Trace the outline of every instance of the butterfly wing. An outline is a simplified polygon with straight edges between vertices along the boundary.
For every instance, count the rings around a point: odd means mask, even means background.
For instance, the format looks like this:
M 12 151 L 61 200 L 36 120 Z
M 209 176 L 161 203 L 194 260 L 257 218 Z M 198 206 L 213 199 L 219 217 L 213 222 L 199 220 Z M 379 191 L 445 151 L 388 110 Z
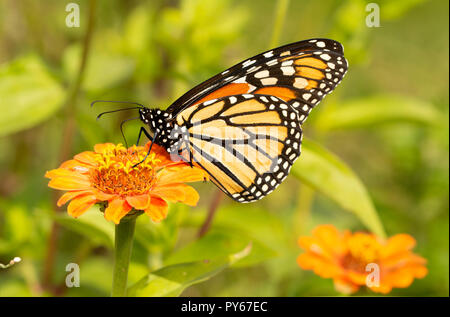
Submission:
M 199 103 L 227 96 L 250 93 L 252 94 L 273 95 L 283 100 L 306 116 L 312 108 L 320 102 L 326 94 L 330 93 L 342 79 L 348 69 L 348 64 L 343 54 L 343 47 L 339 42 L 328 39 L 311 39 L 286 45 L 260 54 L 248 59 L 213 77 L 192 89 L 178 99 L 166 111 L 175 115 L 189 107 Z
M 312 39 L 283 46 L 252 57 L 215 76 L 190 90 L 173 103 L 167 110 L 180 130 L 175 129 L 175 134 L 185 133 L 181 143 L 168 151 L 180 153 L 183 158 L 200 166 L 210 174 L 212 180 L 220 189 L 239 202 L 249 202 L 260 199 L 272 191 L 285 179 L 293 163 L 299 157 L 302 133 L 301 125 L 307 117 L 311 109 L 336 87 L 346 73 L 348 65 L 343 55 L 343 48 L 340 43 L 327 39 Z
M 300 154 L 302 132 L 300 124 L 299 113 L 281 99 L 274 96 L 245 94 L 224 97 L 194 105 L 179 113 L 176 118 L 177 125 L 186 131 L 184 141 L 179 147 L 179 152 L 186 161 L 191 160 L 208 172 L 213 182 L 223 191 L 238 202 L 249 202 L 257 200 L 265 196 L 275 189 L 287 176 L 292 165 Z

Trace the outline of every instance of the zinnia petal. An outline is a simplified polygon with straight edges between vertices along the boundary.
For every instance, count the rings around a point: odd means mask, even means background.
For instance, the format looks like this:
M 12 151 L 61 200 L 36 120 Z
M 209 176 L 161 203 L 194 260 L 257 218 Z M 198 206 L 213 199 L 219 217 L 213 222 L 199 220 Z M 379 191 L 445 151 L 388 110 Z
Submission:
M 96 154 L 90 151 L 85 151 L 74 156 L 74 159 L 85 164 L 95 166 L 96 164 Z
M 116 146 L 112 143 L 106 143 L 102 144 L 97 144 L 94 146 L 94 150 L 96 153 L 100 153 L 107 152 L 113 150 Z
M 147 194 L 143 194 L 145 195 L 130 196 L 126 198 L 127 202 L 134 208 L 137 210 L 145 210 L 148 206 L 150 202 L 150 196 Z
M 88 180 L 84 180 L 79 178 L 59 177 L 56 177 L 56 178 L 51 179 L 48 184 L 48 186 L 55 189 L 64 190 L 85 190 L 89 189 L 91 184 Z
M 72 199 L 68 206 L 68 214 L 76 218 L 83 214 L 86 211 L 96 203 L 96 197 L 93 195 L 87 195 L 83 196 L 80 196 L 74 199 Z
M 82 190 L 80 191 L 70 191 L 65 193 L 61 196 L 57 202 L 57 206 L 60 207 L 68 202 L 68 201 L 80 196 L 88 194 L 93 194 L 88 190 Z
M 333 259 L 334 257 L 333 253 L 327 248 L 322 246 L 321 242 L 316 238 L 314 237 L 308 237 L 304 236 L 306 237 L 299 237 L 298 242 L 299 246 L 306 250 L 306 251 L 314 253 L 318 255 L 323 256 L 329 259 Z
M 322 257 L 309 253 L 304 253 L 297 257 L 297 262 L 300 267 L 306 270 L 313 270 L 315 274 L 316 274 L 324 278 L 331 278 L 336 276 L 340 274 L 341 270 L 338 265 L 327 260 Z
M 51 179 L 54 178 L 59 178 L 57 177 L 66 178 L 73 178 L 78 179 L 84 181 L 89 181 L 88 177 L 85 175 L 81 174 L 76 171 L 74 171 L 62 168 L 57 168 L 59 169 L 54 169 L 46 172 L 44 176 Z
M 352 282 L 342 278 L 336 278 L 333 280 L 335 288 L 339 293 L 346 294 L 352 294 L 358 291 L 360 287 L 359 285 L 352 283 Z
M 171 202 L 181 202 L 191 206 L 195 206 L 199 200 L 199 196 L 196 190 L 190 186 L 185 184 L 175 184 L 170 186 L 158 186 L 152 190 L 152 194 L 156 195 L 162 198 Z
M 97 198 L 100 201 L 108 201 L 112 200 L 115 196 L 112 194 L 105 193 L 96 189 L 93 189 L 92 192 Z
M 59 168 L 61 169 L 65 169 L 70 170 L 75 172 L 84 173 L 88 172 L 89 170 L 92 166 L 73 159 L 74 160 L 69 160 L 61 164 Z
M 158 222 L 166 218 L 168 210 L 168 206 L 167 202 L 162 199 L 158 197 L 152 196 L 151 199 L 150 203 L 145 212 L 153 221 Z
M 171 168 L 167 168 L 161 171 L 158 176 L 158 183 L 162 186 L 169 184 L 176 183 L 181 183 L 203 181 L 205 178 L 208 179 L 208 174 L 203 170 L 199 168 L 195 167 L 191 168 L 190 166 L 184 166 L 182 167 L 177 167 L 175 171 L 175 169 L 171 170 Z
M 386 244 L 381 251 L 383 257 L 388 257 L 398 252 L 411 250 L 416 244 L 416 242 L 414 238 L 407 234 L 398 234 L 388 239 Z
M 335 253 L 333 254 L 341 255 L 345 253 L 347 249 L 343 240 L 337 229 L 332 225 L 321 225 L 316 228 L 313 232 L 313 236 L 317 237 L 317 239 L 321 242 L 320 244 L 323 249 L 330 253 Z
M 115 224 L 119 224 L 120 221 L 132 208 L 126 201 L 119 198 L 117 198 L 109 202 L 108 206 L 105 210 L 105 214 L 104 215 L 107 220 L 112 220 Z

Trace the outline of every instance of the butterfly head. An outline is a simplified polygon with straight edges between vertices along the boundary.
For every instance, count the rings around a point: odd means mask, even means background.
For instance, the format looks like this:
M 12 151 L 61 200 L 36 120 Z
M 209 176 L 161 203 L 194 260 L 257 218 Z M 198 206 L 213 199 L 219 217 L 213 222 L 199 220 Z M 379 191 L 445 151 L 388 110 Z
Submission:
M 152 109 L 144 107 L 139 110 L 139 115 L 142 122 L 148 126 L 153 133 L 158 133 L 158 137 L 156 143 L 167 148 L 171 146 L 175 140 L 171 136 L 173 128 L 173 125 L 171 121 L 171 115 L 167 112 L 163 110 L 155 108 L 156 109 Z

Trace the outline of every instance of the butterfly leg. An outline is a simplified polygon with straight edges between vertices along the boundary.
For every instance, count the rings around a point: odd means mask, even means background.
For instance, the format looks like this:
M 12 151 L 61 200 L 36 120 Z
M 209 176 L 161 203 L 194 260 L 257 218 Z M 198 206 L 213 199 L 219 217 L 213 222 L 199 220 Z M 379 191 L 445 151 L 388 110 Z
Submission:
M 193 168 L 193 156 L 191 151 L 189 150 L 188 150 L 189 152 L 189 163 L 191 168 Z M 186 149 L 188 149 L 190 148 L 188 147 L 189 145 L 187 141 L 186 143 Z
M 152 140 L 152 138 L 148 132 L 144 127 L 140 127 L 142 128 L 140 129 L 136 143 L 136 146 L 138 146 L 140 141 L 140 139 L 142 135 L 143 132 L 147 137 L 150 140 Z
M 137 145 L 139 142 L 139 140 L 141 136 L 142 131 L 150 140 L 151 138 L 151 143 L 150 145 L 147 153 L 143 160 L 142 160 L 138 163 L 132 166 L 135 167 L 140 164 L 144 162 L 147 158 L 149 155 L 151 151 L 152 147 L 156 140 L 158 135 L 158 132 L 155 132 L 153 138 L 149 135 L 147 131 L 146 131 L 142 126 L 138 136 L 138 140 Z

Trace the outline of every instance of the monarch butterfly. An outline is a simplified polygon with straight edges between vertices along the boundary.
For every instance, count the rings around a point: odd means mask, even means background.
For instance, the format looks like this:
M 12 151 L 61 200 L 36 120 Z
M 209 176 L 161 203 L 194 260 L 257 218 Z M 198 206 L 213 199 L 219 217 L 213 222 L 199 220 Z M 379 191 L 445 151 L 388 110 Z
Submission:
M 152 142 L 164 147 L 169 153 L 174 154 L 193 165 L 199 166 L 208 172 L 212 181 L 225 193 L 238 202 L 250 202 L 258 200 L 270 193 L 286 178 L 295 160 L 299 157 L 302 138 L 302 125 L 311 110 L 328 94 L 333 91 L 347 71 L 348 64 L 343 54 L 343 47 L 339 42 L 328 39 L 318 38 L 296 42 L 270 50 L 245 60 L 198 85 L 183 95 L 165 110 L 157 109 L 150 109 L 139 104 L 139 118 L 153 132 L 153 137 L 141 126 L 138 141 L 143 132 Z

